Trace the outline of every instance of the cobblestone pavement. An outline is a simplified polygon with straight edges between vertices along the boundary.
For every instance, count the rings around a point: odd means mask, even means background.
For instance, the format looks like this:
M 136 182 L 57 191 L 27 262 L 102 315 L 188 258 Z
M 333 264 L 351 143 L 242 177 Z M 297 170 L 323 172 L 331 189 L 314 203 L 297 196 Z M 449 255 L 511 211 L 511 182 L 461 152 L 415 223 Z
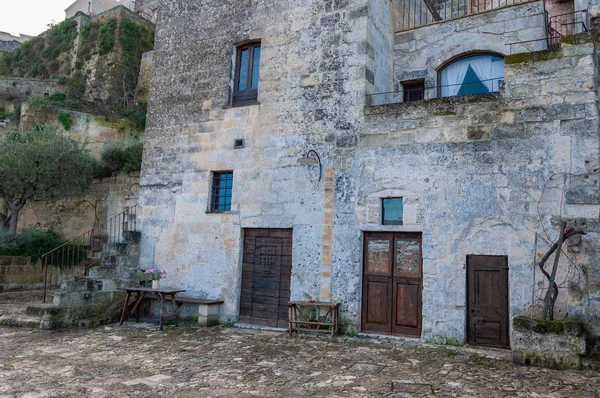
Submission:
M 470 349 L 427 345 L 390 340 L 340 337 L 336 338 L 305 336 L 291 337 L 279 332 L 231 328 L 168 328 L 162 333 L 152 324 L 131 324 L 120 327 L 116 325 L 89 330 L 49 331 L 0 327 L 0 397 L 293 397 L 447 397 L 451 396 L 494 397 L 600 397 L 600 373 L 588 371 L 557 371 L 513 365 L 506 352 L 482 351 Z

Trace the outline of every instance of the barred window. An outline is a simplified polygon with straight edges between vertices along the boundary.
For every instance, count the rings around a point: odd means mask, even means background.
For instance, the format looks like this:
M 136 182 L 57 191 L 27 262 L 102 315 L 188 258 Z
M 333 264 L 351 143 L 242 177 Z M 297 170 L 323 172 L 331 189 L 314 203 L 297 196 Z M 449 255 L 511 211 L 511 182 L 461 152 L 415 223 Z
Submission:
M 227 171 L 223 172 L 213 172 L 212 182 L 210 210 L 212 212 L 226 212 L 231 210 L 232 189 L 233 175 L 233 171 Z

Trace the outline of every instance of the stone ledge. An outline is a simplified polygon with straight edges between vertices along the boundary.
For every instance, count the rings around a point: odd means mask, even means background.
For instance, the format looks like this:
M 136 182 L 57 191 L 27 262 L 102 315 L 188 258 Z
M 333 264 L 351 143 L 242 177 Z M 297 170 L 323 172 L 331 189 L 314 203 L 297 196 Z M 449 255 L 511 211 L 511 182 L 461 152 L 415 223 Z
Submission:
M 513 362 L 519 364 L 530 365 L 555 369 L 582 369 L 582 358 L 586 353 L 586 344 L 583 325 L 575 321 L 551 321 L 540 319 L 534 319 L 524 316 L 514 317 L 513 324 L 512 347 Z
M 386 114 L 425 108 L 426 106 L 430 112 L 435 115 L 448 115 L 449 110 L 446 108 L 458 105 L 488 102 L 502 101 L 503 97 L 498 91 L 493 93 L 486 93 L 447 97 L 436 98 L 417 101 L 402 102 L 370 106 L 365 106 L 364 111 L 366 116 L 382 115 Z

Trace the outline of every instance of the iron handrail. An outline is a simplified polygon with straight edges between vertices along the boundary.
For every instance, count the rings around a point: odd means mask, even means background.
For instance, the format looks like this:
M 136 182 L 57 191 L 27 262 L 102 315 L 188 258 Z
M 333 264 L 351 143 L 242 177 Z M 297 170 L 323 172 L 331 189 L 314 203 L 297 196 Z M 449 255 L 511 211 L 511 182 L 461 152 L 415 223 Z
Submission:
M 43 302 L 46 302 L 49 284 L 56 285 L 73 279 L 78 276 L 86 275 L 89 269 L 99 263 L 103 256 L 105 243 L 119 243 L 123 232 L 135 231 L 137 224 L 136 216 L 138 204 L 130 207 L 126 207 L 124 211 L 114 216 L 102 223 L 96 223 L 93 228 L 49 251 L 41 256 L 41 261 L 44 272 L 44 287 Z M 130 230 L 129 217 L 133 217 L 134 227 Z M 100 253 L 100 257 L 92 258 L 96 253 Z M 98 243 L 99 247 L 94 250 L 94 243 Z M 81 253 L 85 251 L 85 256 Z

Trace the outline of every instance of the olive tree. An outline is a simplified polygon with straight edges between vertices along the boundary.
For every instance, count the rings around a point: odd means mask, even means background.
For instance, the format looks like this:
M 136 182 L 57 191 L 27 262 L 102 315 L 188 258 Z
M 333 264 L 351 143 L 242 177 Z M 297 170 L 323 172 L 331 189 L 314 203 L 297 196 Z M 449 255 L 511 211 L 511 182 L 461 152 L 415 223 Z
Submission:
M 0 137 L 0 199 L 4 203 L 0 205 L 0 228 L 8 229 L 9 233 L 16 233 L 19 213 L 30 200 L 43 201 L 53 201 L 85 192 L 91 182 L 96 161 L 90 154 L 86 147 L 86 143 L 80 141 L 64 132 L 54 123 L 34 127 L 23 133 L 12 131 Z

